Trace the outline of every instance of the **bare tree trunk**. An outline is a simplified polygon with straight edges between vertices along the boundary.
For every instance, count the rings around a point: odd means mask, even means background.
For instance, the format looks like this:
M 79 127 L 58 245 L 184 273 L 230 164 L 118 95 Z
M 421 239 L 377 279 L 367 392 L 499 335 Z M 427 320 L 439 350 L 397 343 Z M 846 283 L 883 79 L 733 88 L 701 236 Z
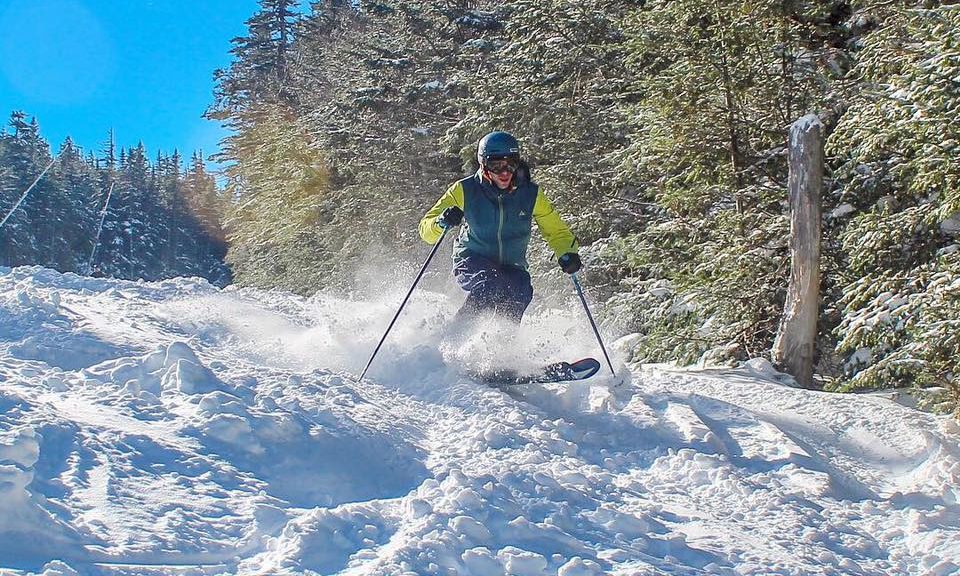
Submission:
M 790 128 L 789 141 L 789 199 L 791 210 L 791 235 L 790 244 L 792 261 L 789 285 L 782 318 L 772 352 L 773 362 L 795 378 L 801 386 L 813 387 L 813 368 L 819 308 L 821 217 L 820 198 L 823 186 L 824 166 L 824 129 L 817 116 L 810 114 L 796 121 Z

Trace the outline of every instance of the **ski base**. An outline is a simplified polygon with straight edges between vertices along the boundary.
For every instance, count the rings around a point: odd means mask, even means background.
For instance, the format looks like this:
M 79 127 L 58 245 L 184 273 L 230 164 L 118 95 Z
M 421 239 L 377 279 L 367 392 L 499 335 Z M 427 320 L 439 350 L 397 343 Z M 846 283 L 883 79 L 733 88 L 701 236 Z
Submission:
M 572 363 L 560 362 L 549 364 L 539 371 L 531 373 L 519 373 L 513 369 L 497 370 L 476 375 L 478 379 L 488 384 L 499 386 L 505 386 L 536 383 L 548 383 L 583 380 L 591 377 L 599 371 L 601 367 L 600 362 L 593 358 L 585 358 Z

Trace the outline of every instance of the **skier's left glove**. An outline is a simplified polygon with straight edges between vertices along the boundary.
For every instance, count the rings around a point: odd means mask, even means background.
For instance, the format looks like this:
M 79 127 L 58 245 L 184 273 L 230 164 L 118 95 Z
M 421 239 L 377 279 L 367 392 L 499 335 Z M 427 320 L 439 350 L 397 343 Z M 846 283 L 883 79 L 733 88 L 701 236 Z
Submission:
M 452 206 L 445 209 L 441 215 L 436 220 L 436 224 L 443 229 L 448 229 L 458 225 L 462 222 L 464 215 L 463 211 L 457 206 Z
M 564 254 L 558 259 L 558 263 L 563 272 L 569 274 L 573 274 L 577 272 L 581 269 L 582 265 L 581 259 L 577 253 L 570 252 Z

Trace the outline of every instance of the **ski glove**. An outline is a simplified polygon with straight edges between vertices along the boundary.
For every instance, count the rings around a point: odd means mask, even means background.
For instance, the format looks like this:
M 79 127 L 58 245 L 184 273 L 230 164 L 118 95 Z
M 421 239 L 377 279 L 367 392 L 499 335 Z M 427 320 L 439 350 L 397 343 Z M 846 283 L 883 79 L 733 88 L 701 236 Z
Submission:
M 569 252 L 571 253 L 566 253 L 561 256 L 558 261 L 559 265 L 563 272 L 569 274 L 573 274 L 577 272 L 581 269 L 582 265 L 581 259 L 577 253 Z
M 464 213 L 458 206 L 452 206 L 445 209 L 441 215 L 437 218 L 436 222 L 439 227 L 445 230 L 453 227 L 459 225 L 462 221 Z

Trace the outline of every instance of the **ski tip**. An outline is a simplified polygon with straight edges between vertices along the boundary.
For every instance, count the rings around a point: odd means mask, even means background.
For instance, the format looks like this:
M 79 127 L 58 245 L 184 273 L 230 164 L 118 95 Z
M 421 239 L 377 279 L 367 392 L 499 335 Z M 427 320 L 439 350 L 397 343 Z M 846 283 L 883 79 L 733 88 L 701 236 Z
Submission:
M 590 367 L 596 367 L 599 369 L 601 366 L 600 362 L 596 359 L 591 357 L 587 357 L 576 361 L 571 363 L 571 367 L 572 366 L 579 369 L 584 369 Z
M 601 365 L 599 361 L 591 357 L 587 357 L 570 363 L 570 370 L 575 375 L 575 379 L 585 379 L 591 377 L 601 370 Z

